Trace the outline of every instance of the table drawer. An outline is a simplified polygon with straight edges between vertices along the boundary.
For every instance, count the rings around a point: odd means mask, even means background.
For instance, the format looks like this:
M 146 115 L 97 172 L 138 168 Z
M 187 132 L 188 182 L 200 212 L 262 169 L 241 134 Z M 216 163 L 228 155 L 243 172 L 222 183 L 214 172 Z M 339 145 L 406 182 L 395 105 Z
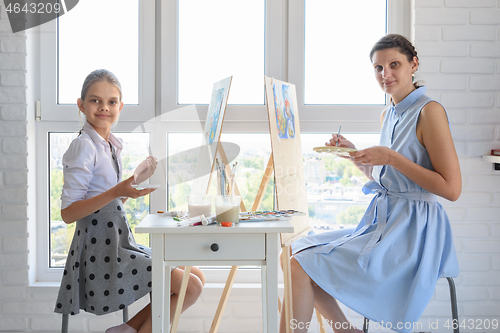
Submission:
M 165 260 L 265 260 L 265 234 L 165 234 Z

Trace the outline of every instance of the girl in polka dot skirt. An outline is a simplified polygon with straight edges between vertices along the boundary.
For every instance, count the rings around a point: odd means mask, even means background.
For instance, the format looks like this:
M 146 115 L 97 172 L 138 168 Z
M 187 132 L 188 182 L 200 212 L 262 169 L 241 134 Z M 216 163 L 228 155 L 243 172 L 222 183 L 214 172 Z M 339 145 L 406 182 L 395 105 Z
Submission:
M 122 181 L 122 164 L 120 156 L 123 144 L 110 131 L 112 125 L 116 122 L 123 107 L 120 83 L 112 73 L 106 70 L 96 70 L 88 75 L 83 85 L 81 96 L 77 102 L 79 109 L 86 116 L 86 121 L 80 134 L 71 144 L 63 157 L 64 181 L 62 196 L 61 216 L 66 223 L 77 223 L 66 263 L 59 293 L 56 303 L 55 312 L 65 314 L 78 314 L 80 309 L 99 315 L 110 313 L 125 308 L 151 291 L 151 249 L 136 243 L 127 220 L 123 204 L 129 198 L 137 198 L 151 193 L 154 189 L 137 190 L 131 186 L 136 182 L 141 183 L 134 176 Z M 142 333 L 151 332 L 151 310 L 149 304 L 124 324 L 108 328 L 105 333 Z M 205 280 L 203 273 L 193 266 L 183 306 L 183 311 L 195 303 L 201 293 Z M 175 309 L 184 270 L 180 267 L 171 271 L 171 310 Z M 148 166 L 146 174 L 141 172 L 142 182 L 154 173 L 157 161 L 149 156 L 144 163 Z

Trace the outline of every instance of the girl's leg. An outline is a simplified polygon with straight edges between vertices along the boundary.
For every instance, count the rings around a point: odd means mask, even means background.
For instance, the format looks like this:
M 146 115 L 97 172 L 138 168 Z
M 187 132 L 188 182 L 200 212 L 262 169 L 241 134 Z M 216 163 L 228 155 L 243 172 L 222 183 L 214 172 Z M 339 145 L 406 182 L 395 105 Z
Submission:
M 133 328 L 138 331 L 141 326 L 150 318 L 151 314 L 151 308 L 150 304 L 148 304 L 133 317 L 128 321 L 127 320 L 127 324 Z

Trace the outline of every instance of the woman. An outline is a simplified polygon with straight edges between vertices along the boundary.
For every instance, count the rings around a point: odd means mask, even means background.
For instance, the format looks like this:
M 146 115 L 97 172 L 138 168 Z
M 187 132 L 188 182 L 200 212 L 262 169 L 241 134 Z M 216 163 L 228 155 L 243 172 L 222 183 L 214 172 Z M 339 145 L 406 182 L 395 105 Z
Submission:
M 376 78 L 383 91 L 391 96 L 391 106 L 382 112 L 380 145 L 351 153 L 351 160 L 371 179 L 363 188 L 364 194 L 375 193 L 374 197 L 357 227 L 350 230 L 342 230 L 307 236 L 292 244 L 291 262 L 294 323 L 306 323 L 310 321 L 314 307 L 322 314 L 335 332 L 362 332 L 350 324 L 338 304 L 338 300 L 358 313 L 389 328 L 399 332 L 409 332 L 418 320 L 433 294 L 436 282 L 441 277 L 453 277 L 458 275 L 458 267 L 449 220 L 442 206 L 437 201 L 437 195 L 454 202 L 461 194 L 461 174 L 445 110 L 442 106 L 425 95 L 426 88 L 413 83 L 413 75 L 418 68 L 419 62 L 414 46 L 402 35 L 386 35 L 375 44 L 370 54 Z M 338 142 L 341 147 L 356 148 L 353 144 L 342 136 L 333 135 L 327 145 L 334 145 Z M 295 325 L 295 332 L 306 332 L 305 325 Z M 287 324 L 282 315 L 280 332 L 284 332 Z

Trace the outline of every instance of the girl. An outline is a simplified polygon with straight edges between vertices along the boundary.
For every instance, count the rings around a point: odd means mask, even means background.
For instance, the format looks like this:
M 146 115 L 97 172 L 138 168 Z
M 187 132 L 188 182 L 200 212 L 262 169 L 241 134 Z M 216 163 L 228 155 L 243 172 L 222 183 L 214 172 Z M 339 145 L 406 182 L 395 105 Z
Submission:
M 371 179 L 363 188 L 363 192 L 376 194 L 356 229 L 342 230 L 307 236 L 292 244 L 291 254 L 293 305 L 293 317 L 296 322 L 309 323 L 314 307 L 324 316 L 335 332 L 362 332 L 348 322 L 336 299 L 360 314 L 398 332 L 409 332 L 413 323 L 417 322 L 434 292 L 436 282 L 441 277 L 457 277 L 458 265 L 449 220 L 440 204 L 436 202 L 437 196 L 453 201 L 457 200 L 461 192 L 461 174 L 445 111 L 442 106 L 425 95 L 426 88 L 412 82 L 413 73 L 418 69 L 419 61 L 414 47 L 405 37 L 398 35 L 386 35 L 375 44 L 370 54 L 376 79 L 383 90 L 391 96 L 391 106 L 382 112 L 380 145 L 351 153 L 352 161 Z M 341 147 L 355 148 L 353 143 L 334 133 L 327 145 L 339 143 Z M 282 315 L 280 330 L 285 333 L 285 319 Z M 299 329 L 294 332 L 306 332 Z
M 129 198 L 137 198 L 151 193 L 154 189 L 137 190 L 132 187 L 136 180 L 135 175 L 122 182 L 122 165 L 120 155 L 122 144 L 110 131 L 112 125 L 116 122 L 123 107 L 121 87 L 115 75 L 106 70 L 96 70 L 88 75 L 83 85 L 81 96 L 77 101 L 79 109 L 86 117 L 86 121 L 80 134 L 71 144 L 63 157 L 64 177 L 61 216 L 67 224 L 77 221 L 72 243 L 68 255 L 59 293 L 56 304 L 55 312 L 66 314 L 78 314 L 80 309 L 99 315 L 106 314 L 123 309 L 151 291 L 151 248 L 136 244 L 127 220 L 123 204 Z M 151 332 L 151 316 L 150 305 L 148 305 L 127 322 L 108 329 L 105 333 L 142 333 Z M 205 281 L 203 273 L 193 266 L 182 311 L 194 304 L 200 295 Z M 172 283 L 171 310 L 175 308 L 183 273 L 183 269 L 175 268 L 172 272 Z M 147 171 L 140 174 L 141 181 L 151 177 L 156 167 L 155 158 L 148 158 L 142 165 L 148 165 Z

